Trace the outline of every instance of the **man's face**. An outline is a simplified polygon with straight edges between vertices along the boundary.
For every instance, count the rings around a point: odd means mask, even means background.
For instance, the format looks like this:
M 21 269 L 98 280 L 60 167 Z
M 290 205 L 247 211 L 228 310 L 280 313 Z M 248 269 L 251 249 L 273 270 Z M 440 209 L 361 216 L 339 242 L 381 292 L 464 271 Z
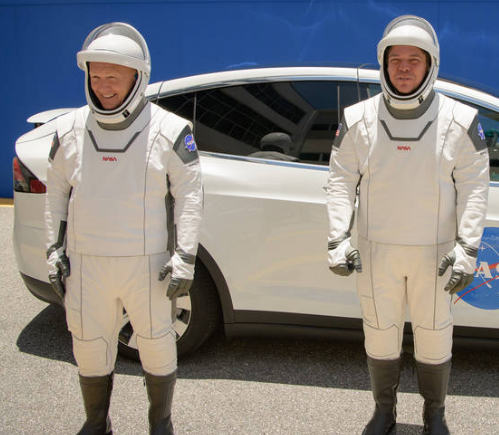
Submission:
M 420 48 L 412 46 L 401 45 L 399 46 L 393 46 L 389 48 L 387 62 L 387 69 L 390 80 L 397 91 L 401 94 L 409 94 L 415 91 L 422 82 L 426 74 L 428 67 L 426 53 Z
M 136 70 L 120 65 L 98 62 L 89 62 L 89 75 L 91 88 L 95 94 L 104 109 L 109 110 L 115 109 L 120 106 L 128 95 L 135 83 Z

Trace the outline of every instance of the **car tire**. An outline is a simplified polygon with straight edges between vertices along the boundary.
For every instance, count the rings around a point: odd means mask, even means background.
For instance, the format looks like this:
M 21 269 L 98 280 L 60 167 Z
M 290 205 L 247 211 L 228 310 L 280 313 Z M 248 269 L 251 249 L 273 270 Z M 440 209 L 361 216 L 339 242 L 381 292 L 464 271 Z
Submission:
M 177 352 L 179 357 L 192 353 L 212 335 L 221 321 L 221 309 L 216 287 L 209 273 L 203 264 L 197 259 L 194 281 L 188 295 L 177 299 L 175 310 L 175 320 L 173 326 L 177 336 Z M 120 354 L 127 357 L 139 361 L 139 355 L 136 342 L 136 337 L 126 312 L 123 314 L 123 326 L 119 334 L 118 349 Z

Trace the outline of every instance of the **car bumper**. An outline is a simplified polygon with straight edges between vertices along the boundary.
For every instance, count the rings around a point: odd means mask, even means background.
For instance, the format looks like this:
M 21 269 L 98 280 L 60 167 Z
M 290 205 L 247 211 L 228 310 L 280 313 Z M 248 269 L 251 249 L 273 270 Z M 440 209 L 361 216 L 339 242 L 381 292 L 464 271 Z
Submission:
M 49 283 L 33 278 L 22 273 L 20 274 L 26 286 L 31 293 L 37 298 L 45 302 L 50 303 L 54 303 L 63 306 L 63 302 L 56 294 Z

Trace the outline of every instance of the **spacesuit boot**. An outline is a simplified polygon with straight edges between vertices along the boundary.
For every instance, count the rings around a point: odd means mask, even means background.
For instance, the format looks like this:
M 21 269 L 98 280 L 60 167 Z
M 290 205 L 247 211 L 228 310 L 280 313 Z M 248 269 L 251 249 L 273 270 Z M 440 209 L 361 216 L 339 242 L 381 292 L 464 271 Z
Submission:
M 363 431 L 362 435 L 386 435 L 390 433 L 394 427 L 396 422 L 396 415 L 397 391 L 399 383 L 401 367 L 401 358 L 393 360 L 384 360 L 374 359 L 368 356 L 367 359 L 375 405 L 375 409 L 372 417 Z
M 416 361 L 416 366 L 418 378 L 419 390 L 424 400 L 423 416 L 424 428 L 423 434 L 428 435 L 450 435 L 445 418 L 445 402 L 450 374 L 451 364 L 450 360 L 444 363 L 436 365 L 432 365 L 421 363 Z
M 113 378 L 114 372 L 108 375 L 96 377 L 85 377 L 80 375 L 80 383 L 84 404 L 87 419 L 77 435 L 112 435 L 111 422 L 108 414 L 110 403 L 110 399 L 113 386 Z
M 176 372 L 166 376 L 156 376 L 145 372 L 145 379 L 150 406 L 149 407 L 149 435 L 174 435 L 173 427 L 171 419 L 171 409 L 176 378 Z

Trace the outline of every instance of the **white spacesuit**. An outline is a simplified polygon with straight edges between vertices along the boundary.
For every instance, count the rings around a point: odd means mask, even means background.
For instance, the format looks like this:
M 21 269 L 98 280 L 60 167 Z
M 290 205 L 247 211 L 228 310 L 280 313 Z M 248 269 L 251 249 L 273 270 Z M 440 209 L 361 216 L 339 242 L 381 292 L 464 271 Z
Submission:
M 66 287 L 65 303 L 68 326 L 72 334 L 74 355 L 78 364 L 87 420 L 80 435 L 112 433 L 107 415 L 123 309 L 127 311 L 137 337 L 137 344 L 146 379 L 151 406 L 149 411 L 151 433 L 173 434 L 170 416 L 171 400 L 177 365 L 175 332 L 172 327 L 171 306 L 163 280 L 170 271 L 168 294 L 172 298 L 186 291 L 192 282 L 203 206 L 202 180 L 197 150 L 189 122 L 146 101 L 144 95 L 150 73 L 150 61 L 147 46 L 141 35 L 132 27 L 123 23 L 113 23 L 96 28 L 88 37 L 78 55 L 78 64 L 86 73 L 86 92 L 88 105 L 58 119 L 48 166 L 46 214 L 49 266 L 51 270 L 51 281 L 63 291 L 60 274 L 64 274 Z M 122 104 L 113 110 L 105 110 L 91 87 L 88 64 L 92 62 L 120 65 L 136 70 L 135 83 Z M 100 416 L 92 415 L 92 408 L 100 408 Z
M 451 310 L 451 294 L 467 286 L 472 278 L 485 219 L 489 178 L 487 145 L 475 110 L 433 91 L 433 85 L 438 73 L 439 49 L 436 34 L 428 22 L 418 17 L 401 16 L 388 25 L 378 48 L 383 93 L 346 109 L 332 149 L 327 201 L 330 228 L 329 239 L 329 261 L 332 271 L 344 275 L 357 270 L 358 292 L 362 310 L 366 349 L 376 405 L 375 414 L 365 430 L 366 435 L 389 433 L 395 423 L 396 390 L 400 372 L 403 331 L 407 304 L 412 324 L 415 356 L 421 393 L 425 399 L 425 434 L 449 434 L 443 415 L 443 406 L 450 368 L 453 324 Z M 420 48 L 426 54 L 428 69 L 418 88 L 410 95 L 400 94 L 391 83 L 387 70 L 386 52 L 392 46 L 411 46 Z M 358 250 L 351 244 L 350 233 L 358 188 L 359 193 L 358 210 Z M 452 272 L 443 273 L 452 264 Z

